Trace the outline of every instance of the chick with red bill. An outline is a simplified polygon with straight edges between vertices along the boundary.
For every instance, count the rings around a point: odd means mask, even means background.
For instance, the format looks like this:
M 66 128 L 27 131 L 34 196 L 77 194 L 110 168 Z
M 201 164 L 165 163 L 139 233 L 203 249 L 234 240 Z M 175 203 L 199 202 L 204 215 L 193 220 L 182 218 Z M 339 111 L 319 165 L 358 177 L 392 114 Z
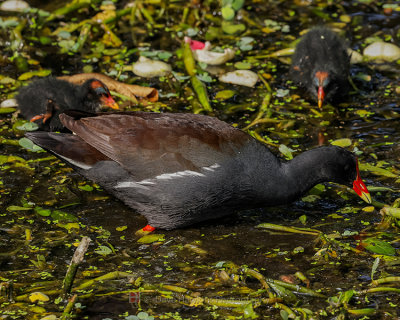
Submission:
M 65 111 L 72 109 L 90 112 L 97 112 L 100 108 L 103 105 L 113 109 L 119 109 L 118 105 L 112 97 L 109 90 L 105 84 L 97 79 L 90 79 L 86 81 L 82 85 L 78 85 L 52 77 L 32 81 L 30 84 L 20 89 L 16 98 L 21 115 L 32 122 L 36 122 L 41 130 L 50 131 L 70 131 L 62 125 L 59 119 L 59 115 Z
M 335 104 L 343 100 L 347 94 L 349 89 L 349 84 L 348 80 L 350 69 L 350 59 L 345 42 L 333 31 L 325 27 L 314 27 L 305 34 L 297 45 L 295 52 L 292 58 L 292 64 L 290 68 L 290 78 L 297 84 L 307 89 L 312 99 L 316 100 L 319 108 L 322 108 L 324 101 L 328 101 Z

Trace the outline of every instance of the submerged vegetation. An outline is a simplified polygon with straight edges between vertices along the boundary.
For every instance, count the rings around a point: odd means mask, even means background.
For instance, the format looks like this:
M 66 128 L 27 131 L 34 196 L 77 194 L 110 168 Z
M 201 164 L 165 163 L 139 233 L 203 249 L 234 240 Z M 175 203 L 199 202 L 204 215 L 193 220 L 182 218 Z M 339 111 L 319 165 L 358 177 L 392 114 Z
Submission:
M 400 297 L 399 248 L 400 190 L 399 186 L 400 96 L 400 6 L 377 1 L 344 1 L 340 2 L 211 0 L 207 1 L 156 0 L 122 1 L 78 0 L 53 2 L 31 1 L 31 7 L 6 10 L 11 1 L 2 2 L 0 20 L 0 84 L 1 88 L 0 129 L 0 317 L 6 319 L 251 319 L 259 318 L 288 319 L 347 318 L 379 319 L 399 317 Z M 335 144 L 352 150 L 359 156 L 361 173 L 374 199 L 373 206 L 367 206 L 346 188 L 335 185 L 318 185 L 299 201 L 291 205 L 239 213 L 226 218 L 180 230 L 138 236 L 134 233 L 147 222 L 106 193 L 97 185 L 78 176 L 68 167 L 24 138 L 24 132 L 37 128 L 20 118 L 12 101 L 18 89 L 36 77 L 61 76 L 93 72 L 102 73 L 120 82 L 110 89 L 124 110 L 191 112 L 213 115 L 246 131 L 288 160 L 298 153 L 321 144 Z M 351 68 L 352 89 L 347 100 L 338 106 L 325 105 L 321 110 L 303 91 L 288 80 L 290 58 L 297 40 L 304 30 L 318 24 L 325 24 L 340 32 L 353 50 L 352 59 L 359 59 Z M 149 97 L 132 94 L 124 84 L 156 88 L 158 93 Z M 82 240 L 87 241 L 82 261 L 71 259 Z M 206 45 L 207 52 L 195 52 Z

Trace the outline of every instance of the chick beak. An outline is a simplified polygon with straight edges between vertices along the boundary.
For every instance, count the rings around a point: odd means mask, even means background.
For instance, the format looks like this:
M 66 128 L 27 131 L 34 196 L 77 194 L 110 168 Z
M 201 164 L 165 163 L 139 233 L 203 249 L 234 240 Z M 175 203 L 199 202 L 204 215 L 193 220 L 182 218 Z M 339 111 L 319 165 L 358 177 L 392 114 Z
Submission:
M 318 102 L 318 106 L 321 110 L 325 96 L 324 86 L 325 86 L 329 79 L 329 73 L 325 71 L 318 71 L 315 73 L 315 77 L 318 83 L 318 90 L 317 94 Z
M 119 106 L 111 96 L 105 96 L 101 98 L 101 99 L 104 104 L 105 105 L 113 109 L 119 110 Z
M 357 173 L 357 177 L 355 181 L 354 179 L 353 185 L 353 189 L 359 197 L 369 204 L 372 203 L 372 200 L 369 192 L 366 186 L 362 180 L 360 176 L 358 165 L 358 160 L 357 162 L 356 167 Z
M 318 89 L 318 106 L 321 110 L 323 103 L 323 99 L 324 101 L 325 94 L 324 90 L 322 86 L 319 86 Z

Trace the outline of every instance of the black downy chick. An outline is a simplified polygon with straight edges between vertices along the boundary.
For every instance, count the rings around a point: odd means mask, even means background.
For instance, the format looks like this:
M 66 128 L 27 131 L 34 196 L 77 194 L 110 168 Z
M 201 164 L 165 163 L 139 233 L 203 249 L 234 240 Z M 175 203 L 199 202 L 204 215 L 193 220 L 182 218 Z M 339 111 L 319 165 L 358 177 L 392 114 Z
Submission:
M 61 123 L 58 116 L 65 111 L 71 109 L 93 112 L 99 111 L 99 109 L 102 104 L 114 109 L 118 109 L 119 107 L 112 97 L 106 85 L 97 79 L 90 79 L 79 85 L 74 84 L 67 81 L 58 79 L 54 77 L 49 77 L 33 81 L 27 86 L 21 88 L 16 98 L 22 116 L 32 122 L 34 121 L 38 123 L 41 130 L 50 131 L 68 131 Z
M 325 100 L 335 103 L 341 100 L 347 95 L 349 88 L 349 84 L 348 80 L 350 65 L 350 59 L 345 42 L 333 31 L 325 27 L 314 27 L 304 35 L 297 45 L 295 52 L 292 58 L 292 64 L 290 68 L 290 76 L 293 81 L 308 90 L 314 100 L 318 102 L 319 109 Z

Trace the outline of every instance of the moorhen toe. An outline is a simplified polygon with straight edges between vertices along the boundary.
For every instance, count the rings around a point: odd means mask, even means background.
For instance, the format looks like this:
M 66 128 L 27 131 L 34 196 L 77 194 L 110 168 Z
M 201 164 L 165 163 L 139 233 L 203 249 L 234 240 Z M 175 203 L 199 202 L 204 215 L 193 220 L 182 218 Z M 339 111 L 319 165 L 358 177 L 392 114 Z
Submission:
M 81 85 L 77 85 L 63 80 L 52 77 L 48 77 L 34 81 L 27 86 L 20 89 L 16 98 L 21 113 L 23 117 L 32 121 L 42 120 L 39 124 L 41 130 L 52 131 L 63 131 L 64 128 L 59 119 L 59 114 L 69 109 L 74 109 L 92 112 L 98 111 L 99 106 L 102 104 L 114 109 L 118 109 L 118 106 L 112 97 L 106 85 L 97 79 L 90 79 L 86 81 Z
M 342 39 L 333 31 L 325 27 L 314 27 L 303 36 L 297 46 L 294 54 L 292 58 L 292 64 L 290 70 L 290 76 L 294 82 L 306 88 L 314 99 L 318 102 L 319 109 L 323 103 L 324 99 L 333 102 L 337 102 L 347 94 L 349 87 L 348 81 L 350 65 L 350 57 L 347 51 L 347 47 Z
M 66 162 L 85 177 L 94 181 L 148 219 L 150 226 L 166 229 L 178 228 L 204 220 L 224 216 L 238 210 L 289 203 L 300 197 L 317 183 L 332 181 L 352 187 L 359 196 L 367 202 L 371 201 L 370 195 L 359 174 L 357 160 L 351 152 L 336 146 L 321 147 L 302 153 L 289 162 L 282 162 L 264 145 L 247 134 L 215 118 L 203 115 L 135 112 L 112 113 L 93 115 L 73 110 L 60 115 L 61 123 L 76 134 L 40 132 L 26 133 L 28 138 Z

